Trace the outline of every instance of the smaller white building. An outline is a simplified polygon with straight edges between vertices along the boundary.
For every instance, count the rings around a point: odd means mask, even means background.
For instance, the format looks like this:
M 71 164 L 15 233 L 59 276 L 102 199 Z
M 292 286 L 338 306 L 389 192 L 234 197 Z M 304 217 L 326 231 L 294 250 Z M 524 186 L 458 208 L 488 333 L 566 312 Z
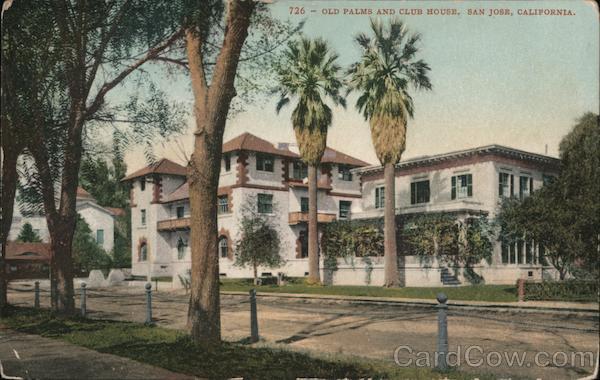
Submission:
M 98 205 L 96 201 L 87 191 L 80 187 L 77 190 L 76 210 L 88 224 L 94 237 L 100 246 L 108 253 L 112 251 L 114 244 L 114 235 L 115 217 L 122 214 L 124 210 L 117 208 L 107 208 Z M 49 242 L 50 238 L 45 215 L 23 215 L 18 204 L 15 203 L 13 219 L 8 239 L 10 241 L 16 240 L 23 226 L 28 222 L 43 242 Z

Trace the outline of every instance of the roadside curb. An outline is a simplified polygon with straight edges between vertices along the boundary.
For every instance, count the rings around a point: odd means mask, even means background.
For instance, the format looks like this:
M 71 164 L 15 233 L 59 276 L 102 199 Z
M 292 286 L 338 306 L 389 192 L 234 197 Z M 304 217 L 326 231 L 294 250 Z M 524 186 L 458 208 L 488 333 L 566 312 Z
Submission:
M 415 299 L 379 297 L 346 296 L 281 293 L 262 292 L 258 291 L 256 297 L 265 298 L 276 298 L 304 300 L 314 302 L 322 301 L 326 302 L 373 305 L 383 305 L 400 307 L 404 306 L 415 307 L 435 308 L 438 303 L 434 300 Z M 516 305 L 512 303 L 487 303 L 475 304 L 449 300 L 448 307 L 456 307 L 462 310 L 482 310 L 504 312 L 526 312 L 533 313 L 574 314 L 598 317 L 600 313 L 598 309 L 583 307 L 579 308 L 561 307 L 557 307 L 534 305 Z M 221 295 L 242 296 L 247 297 L 249 293 L 242 291 L 221 291 Z

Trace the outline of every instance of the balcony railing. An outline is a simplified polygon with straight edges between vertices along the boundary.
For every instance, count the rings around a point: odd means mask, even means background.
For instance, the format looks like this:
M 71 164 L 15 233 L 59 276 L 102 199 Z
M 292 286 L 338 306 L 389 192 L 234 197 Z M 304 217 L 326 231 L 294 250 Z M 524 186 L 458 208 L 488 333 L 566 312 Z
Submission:
M 169 231 L 189 229 L 190 227 L 190 217 L 185 218 L 173 219 L 158 221 L 157 226 L 158 231 Z
M 299 223 L 304 223 L 308 222 L 308 213 L 298 212 L 289 212 L 289 225 L 295 225 Z M 318 213 L 317 216 L 318 223 L 328 223 L 332 222 L 336 220 L 336 214 L 322 213 Z

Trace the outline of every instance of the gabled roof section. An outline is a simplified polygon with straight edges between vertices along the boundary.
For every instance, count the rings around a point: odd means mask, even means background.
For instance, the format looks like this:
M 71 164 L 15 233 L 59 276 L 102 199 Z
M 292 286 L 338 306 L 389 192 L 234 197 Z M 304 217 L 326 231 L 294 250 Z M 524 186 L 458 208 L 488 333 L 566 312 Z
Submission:
M 327 147 L 322 158 L 321 163 L 332 163 L 348 165 L 352 166 L 361 167 L 369 166 L 370 164 L 366 162 L 338 151 L 331 148 Z
M 280 149 L 276 148 L 273 144 L 268 141 L 246 132 L 224 143 L 222 148 L 222 152 L 225 153 L 243 150 L 265 153 L 282 156 L 298 158 L 298 155 L 288 150 Z
M 282 149 L 278 148 L 273 144 L 268 141 L 246 132 L 224 143 L 222 152 L 225 153 L 243 150 L 258 152 L 299 159 L 300 155 L 288 149 Z M 338 151 L 331 148 L 327 147 L 324 154 L 321 163 L 330 163 L 341 164 L 359 167 L 369 166 L 369 163 L 363 161 Z
M 165 196 L 163 196 L 162 203 L 175 202 L 173 201 L 185 200 L 189 198 L 189 184 L 186 180 L 181 186 L 176 189 L 171 193 Z
M 120 181 L 126 181 L 152 174 L 163 174 L 186 177 L 187 173 L 187 169 L 185 167 L 165 158 L 163 158 L 155 163 L 147 166 L 128 175 Z
M 467 157 L 477 156 L 494 155 L 501 156 L 524 161 L 531 162 L 557 170 L 560 168 L 560 159 L 548 156 L 499 145 L 495 144 L 479 147 L 429 156 L 422 156 L 413 158 L 408 160 L 402 161 L 396 165 L 396 169 L 401 169 L 413 167 L 433 165 L 440 162 L 456 160 Z M 383 171 L 383 167 L 379 165 L 355 169 L 358 174 L 372 174 L 378 172 Z
M 105 209 L 109 211 L 115 216 L 123 216 L 126 214 L 124 209 L 122 208 L 108 207 L 104 207 Z

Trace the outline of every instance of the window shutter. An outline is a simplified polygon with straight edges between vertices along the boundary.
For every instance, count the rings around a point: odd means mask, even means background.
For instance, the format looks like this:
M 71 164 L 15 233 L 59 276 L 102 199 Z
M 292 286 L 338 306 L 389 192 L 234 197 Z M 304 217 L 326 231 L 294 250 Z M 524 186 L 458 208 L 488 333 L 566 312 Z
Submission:
M 498 186 L 499 192 L 498 191 L 499 197 L 502 197 L 504 195 L 503 192 L 503 184 L 502 179 L 503 173 L 499 173 L 498 181 L 499 187 Z
M 416 183 L 412 182 L 414 183 L 411 183 L 411 204 L 416 204 Z
M 454 175 L 451 179 L 451 198 L 452 200 L 456 199 L 456 178 Z
M 511 197 L 514 196 L 514 175 L 511 174 L 510 177 L 510 195 Z
M 532 194 L 533 192 L 533 179 L 534 178 L 530 177 L 530 183 L 529 190 L 529 194 Z
M 472 176 L 473 175 L 469 174 L 467 176 L 467 194 L 468 196 L 472 196 L 473 195 L 472 182 Z

